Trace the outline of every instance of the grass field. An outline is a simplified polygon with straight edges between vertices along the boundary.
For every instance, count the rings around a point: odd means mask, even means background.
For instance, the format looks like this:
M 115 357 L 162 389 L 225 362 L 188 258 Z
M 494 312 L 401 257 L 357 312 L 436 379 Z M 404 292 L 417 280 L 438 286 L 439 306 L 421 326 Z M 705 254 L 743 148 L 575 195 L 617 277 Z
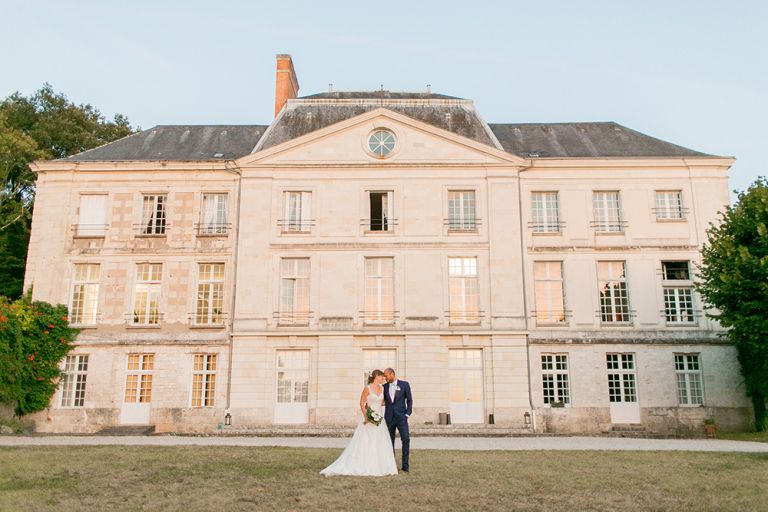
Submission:
M 768 443 L 768 432 L 748 432 L 726 433 L 720 433 L 718 432 L 716 437 L 719 439 L 723 439 L 741 441 L 764 442 Z
M 0 511 L 84 510 L 200 510 L 228 512 L 246 510 L 450 510 L 623 510 L 660 510 L 768 510 L 768 454 L 656 452 L 490 452 L 412 451 L 411 473 L 386 478 L 322 477 L 317 472 L 335 459 L 341 450 L 323 449 L 219 447 L 143 447 L 111 446 L 99 447 L 0 448 Z

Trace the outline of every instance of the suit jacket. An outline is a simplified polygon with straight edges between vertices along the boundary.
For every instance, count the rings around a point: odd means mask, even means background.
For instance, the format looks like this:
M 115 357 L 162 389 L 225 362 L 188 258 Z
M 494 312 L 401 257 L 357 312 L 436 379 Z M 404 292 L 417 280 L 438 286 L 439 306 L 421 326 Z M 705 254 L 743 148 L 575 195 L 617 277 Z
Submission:
M 386 408 L 385 413 L 385 419 L 388 423 L 393 421 L 396 418 L 403 418 L 412 414 L 413 399 L 410 386 L 407 381 L 398 380 L 397 385 L 399 389 L 395 391 L 394 402 L 390 397 L 390 383 L 384 383 L 383 390 Z

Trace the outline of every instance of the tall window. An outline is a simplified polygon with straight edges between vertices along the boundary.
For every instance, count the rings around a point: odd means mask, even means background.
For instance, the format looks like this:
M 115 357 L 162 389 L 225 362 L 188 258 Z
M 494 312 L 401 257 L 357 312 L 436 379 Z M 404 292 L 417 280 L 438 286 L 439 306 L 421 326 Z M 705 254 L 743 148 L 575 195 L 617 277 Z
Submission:
M 282 231 L 287 232 L 309 232 L 311 228 L 311 192 L 301 191 L 290 191 L 284 193 L 284 200 L 285 216 L 282 222 Z
M 460 231 L 473 230 L 477 229 L 476 204 L 476 195 L 475 191 L 449 191 L 448 196 L 448 229 L 452 231 Z
M 226 234 L 228 229 L 228 195 L 224 193 L 203 194 L 203 203 L 201 213 L 200 233 L 206 235 L 215 235 Z
M 690 274 L 689 261 L 662 261 L 663 289 L 666 322 L 670 324 L 691 324 L 696 322 L 694 304 L 693 285 Z
M 393 228 L 392 224 L 393 202 L 393 192 L 389 191 L 383 192 L 369 192 L 370 218 L 369 231 L 391 231 Z
M 656 191 L 655 196 L 655 212 L 657 220 L 678 220 L 684 218 L 684 213 L 682 199 L 682 192 L 678 190 L 672 191 Z
M 224 263 L 200 263 L 198 266 L 198 277 L 197 296 L 195 316 L 195 323 L 201 325 L 212 325 L 221 324 L 223 320 L 224 282 Z
M 166 226 L 166 211 L 167 195 L 143 195 L 142 218 L 140 228 L 141 233 L 147 235 L 161 235 L 165 234 Z
M 88 355 L 67 355 L 65 362 L 61 382 L 61 398 L 60 405 L 63 407 L 82 407 L 84 402 L 88 364 Z
M 541 359 L 543 394 L 543 399 L 545 404 L 560 403 L 566 404 L 570 403 L 569 394 L 568 354 L 542 354 Z
M 151 403 L 152 393 L 152 372 L 154 368 L 154 354 L 130 353 L 127 358 L 127 367 L 124 403 Z
M 100 269 L 100 264 L 75 264 L 74 266 L 70 313 L 70 320 L 72 324 L 81 325 L 95 325 L 97 320 L 98 301 L 99 293 Z
M 536 308 L 535 315 L 538 324 L 553 324 L 565 322 L 564 298 L 563 289 L 562 262 L 558 261 L 542 261 L 538 262 L 534 262 L 534 277 Z
M 217 354 L 194 354 L 193 376 L 192 387 L 192 401 L 191 405 L 194 407 L 211 407 L 215 405 L 217 358 Z
M 601 314 L 601 321 L 607 323 L 612 323 L 631 322 L 629 304 L 629 295 L 626 277 L 625 261 L 598 261 L 598 280 Z
M 162 264 L 158 263 L 144 263 L 136 265 L 136 281 L 134 295 L 133 320 L 133 324 L 150 325 L 159 324 L 160 318 L 160 305 L 162 270 Z
M 383 371 L 388 368 L 396 369 L 396 349 L 365 349 L 363 352 L 363 356 L 364 382 L 367 383 L 367 379 L 370 372 L 376 369 Z
M 623 232 L 623 227 L 620 205 L 620 195 L 618 191 L 600 191 L 593 193 L 593 201 L 594 223 L 597 232 Z
M 105 194 L 82 194 L 80 198 L 79 212 L 77 228 L 77 236 L 90 237 L 104 237 L 108 226 L 107 215 L 107 202 L 108 196 Z
M 364 322 L 369 323 L 394 323 L 394 281 L 393 277 L 394 265 L 394 258 L 365 258 L 365 303 Z
M 279 323 L 290 325 L 306 325 L 309 321 L 310 258 L 282 258 L 281 263 L 280 300 Z
M 609 397 L 610 402 L 637 402 L 637 391 L 635 369 L 635 361 L 633 353 L 610 353 L 606 355 L 606 362 L 608 373 Z
M 479 323 L 479 294 L 477 260 L 475 257 L 451 257 L 449 261 L 449 281 L 450 323 Z
M 700 363 L 700 354 L 695 353 L 693 354 L 675 354 L 675 370 L 677 382 L 679 404 L 684 405 L 703 405 L 703 394 L 702 379 Z
M 534 233 L 558 233 L 560 230 L 559 209 L 558 192 L 532 192 L 532 227 Z

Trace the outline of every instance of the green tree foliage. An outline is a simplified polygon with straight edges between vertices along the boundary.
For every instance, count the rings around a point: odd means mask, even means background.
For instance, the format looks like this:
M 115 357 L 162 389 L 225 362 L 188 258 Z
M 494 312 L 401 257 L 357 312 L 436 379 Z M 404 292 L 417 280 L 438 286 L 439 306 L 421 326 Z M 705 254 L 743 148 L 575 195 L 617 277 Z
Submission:
M 701 281 L 697 287 L 708 307 L 714 307 L 718 311 L 713 315 L 723 326 L 728 328 L 727 337 L 736 345 L 747 392 L 752 398 L 755 414 L 755 424 L 758 431 L 766 430 L 766 399 L 768 395 L 768 179 L 760 178 L 744 192 L 739 193 L 737 203 L 721 214 L 721 224 L 709 226 L 708 241 L 703 248 L 703 259 L 700 272 Z
M 68 325 L 67 308 L 63 305 L 53 306 L 44 302 L 29 302 L 26 298 L 11 302 L 4 298 L 0 298 L 0 403 L 16 403 L 16 413 L 20 416 L 46 408 L 56 388 L 57 382 L 60 377 L 59 362 L 71 350 L 73 341 L 78 331 Z
M 35 187 L 35 176 L 28 167 L 33 160 L 63 158 L 99 146 L 131 134 L 133 131 L 126 117 L 119 114 L 109 121 L 91 105 L 77 105 L 68 100 L 65 95 L 55 92 L 48 83 L 29 97 L 16 93 L 0 101 L 0 294 L 14 298 L 21 297 Z

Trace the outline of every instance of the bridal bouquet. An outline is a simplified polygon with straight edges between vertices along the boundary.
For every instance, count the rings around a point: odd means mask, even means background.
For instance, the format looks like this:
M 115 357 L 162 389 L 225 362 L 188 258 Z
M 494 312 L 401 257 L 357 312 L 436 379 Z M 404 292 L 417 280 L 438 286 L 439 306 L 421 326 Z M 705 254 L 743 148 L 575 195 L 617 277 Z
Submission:
M 370 406 L 366 404 L 366 417 L 367 421 L 377 426 L 381 424 L 382 419 L 382 415 L 372 410 Z

